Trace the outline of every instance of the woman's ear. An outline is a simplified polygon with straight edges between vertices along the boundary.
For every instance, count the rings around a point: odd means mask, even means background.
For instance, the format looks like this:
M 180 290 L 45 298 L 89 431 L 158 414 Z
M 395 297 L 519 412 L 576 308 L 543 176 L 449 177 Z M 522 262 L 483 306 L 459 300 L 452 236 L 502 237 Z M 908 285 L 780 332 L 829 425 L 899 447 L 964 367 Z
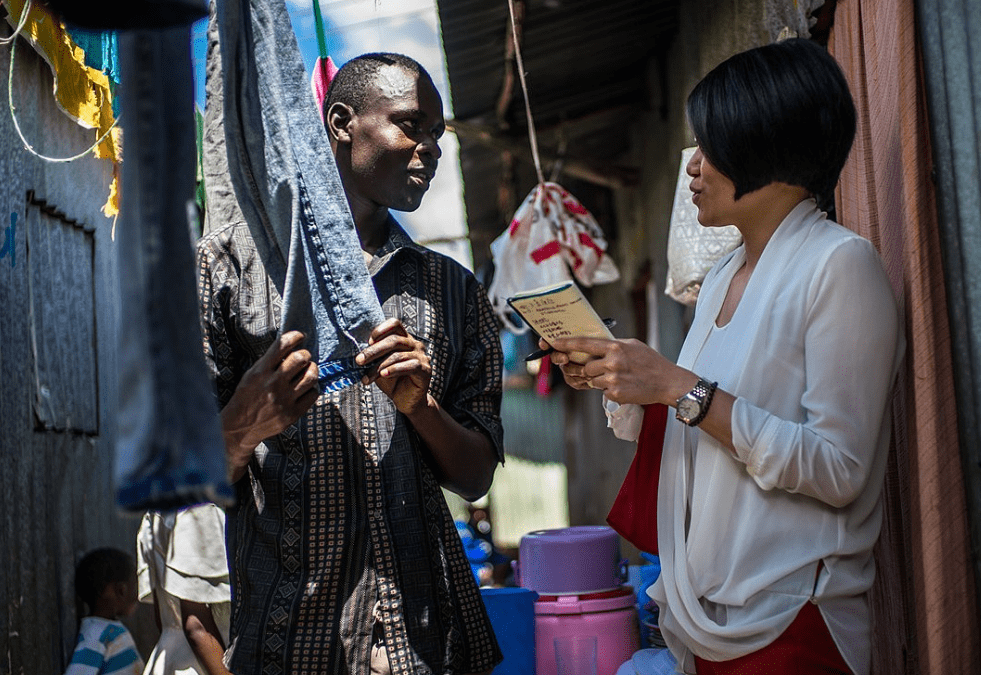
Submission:
M 325 116 L 327 130 L 331 140 L 340 143 L 349 143 L 351 140 L 350 129 L 350 125 L 353 118 L 353 111 L 349 105 L 340 102 L 336 102 L 330 106 Z

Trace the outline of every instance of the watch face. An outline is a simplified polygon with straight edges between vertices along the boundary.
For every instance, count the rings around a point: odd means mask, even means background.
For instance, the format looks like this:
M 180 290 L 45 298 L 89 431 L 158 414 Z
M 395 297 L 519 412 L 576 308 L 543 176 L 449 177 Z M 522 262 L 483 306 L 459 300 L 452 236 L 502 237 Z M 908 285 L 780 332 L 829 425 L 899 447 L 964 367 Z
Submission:
M 695 400 L 686 396 L 679 400 L 677 404 L 677 411 L 679 416 L 686 420 L 691 420 L 698 416 L 701 407 L 698 401 Z

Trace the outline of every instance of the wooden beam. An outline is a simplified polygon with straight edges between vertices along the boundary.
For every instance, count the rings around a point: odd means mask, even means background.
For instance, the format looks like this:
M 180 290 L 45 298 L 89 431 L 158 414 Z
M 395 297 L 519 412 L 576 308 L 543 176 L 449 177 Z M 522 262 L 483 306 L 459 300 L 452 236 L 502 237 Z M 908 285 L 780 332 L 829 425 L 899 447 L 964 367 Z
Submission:
M 612 189 L 618 189 L 634 187 L 639 183 L 639 171 L 635 168 L 605 163 L 597 163 L 562 157 L 543 151 L 540 147 L 539 152 L 543 164 L 561 162 L 561 172 L 577 179 Z M 447 128 L 461 138 L 476 142 L 498 150 L 510 152 L 528 162 L 533 162 L 532 154 L 525 139 L 518 140 L 503 134 L 486 125 L 456 119 L 448 122 Z

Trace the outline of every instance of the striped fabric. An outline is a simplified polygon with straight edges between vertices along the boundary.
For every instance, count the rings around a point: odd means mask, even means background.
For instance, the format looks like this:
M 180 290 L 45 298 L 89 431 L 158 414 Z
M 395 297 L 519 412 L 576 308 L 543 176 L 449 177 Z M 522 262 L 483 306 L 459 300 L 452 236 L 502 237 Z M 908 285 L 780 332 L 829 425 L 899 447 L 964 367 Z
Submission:
M 137 651 L 132 637 L 123 624 L 118 621 L 110 620 L 99 617 L 86 617 L 82 621 L 75 650 L 64 675 L 141 675 L 144 665 L 142 659 Z

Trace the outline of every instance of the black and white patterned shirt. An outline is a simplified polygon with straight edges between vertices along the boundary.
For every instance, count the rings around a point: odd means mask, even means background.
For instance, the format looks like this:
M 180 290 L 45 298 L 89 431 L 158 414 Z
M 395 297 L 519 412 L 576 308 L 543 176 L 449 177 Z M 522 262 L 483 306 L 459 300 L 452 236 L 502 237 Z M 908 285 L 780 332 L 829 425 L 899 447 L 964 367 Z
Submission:
M 490 670 L 502 658 L 463 548 L 421 439 L 378 387 L 360 385 L 322 395 L 304 418 L 258 448 L 246 475 L 236 485 L 239 505 L 228 511 L 228 548 L 233 595 L 231 669 L 236 675 L 301 673 L 366 675 L 376 613 L 394 675 L 464 674 Z M 502 458 L 502 430 L 500 420 L 502 357 L 497 323 L 482 287 L 467 270 L 449 258 L 418 246 L 391 217 L 389 239 L 368 265 L 385 316 L 400 318 L 408 331 L 424 343 L 432 364 L 431 394 L 456 421 L 488 436 Z M 282 303 L 280 294 L 264 270 L 245 224 L 230 224 L 203 237 L 198 246 L 200 296 L 206 358 L 215 379 L 220 406 L 226 405 L 245 371 L 266 351 L 278 334 Z M 392 429 L 390 447 L 378 447 L 376 430 Z

